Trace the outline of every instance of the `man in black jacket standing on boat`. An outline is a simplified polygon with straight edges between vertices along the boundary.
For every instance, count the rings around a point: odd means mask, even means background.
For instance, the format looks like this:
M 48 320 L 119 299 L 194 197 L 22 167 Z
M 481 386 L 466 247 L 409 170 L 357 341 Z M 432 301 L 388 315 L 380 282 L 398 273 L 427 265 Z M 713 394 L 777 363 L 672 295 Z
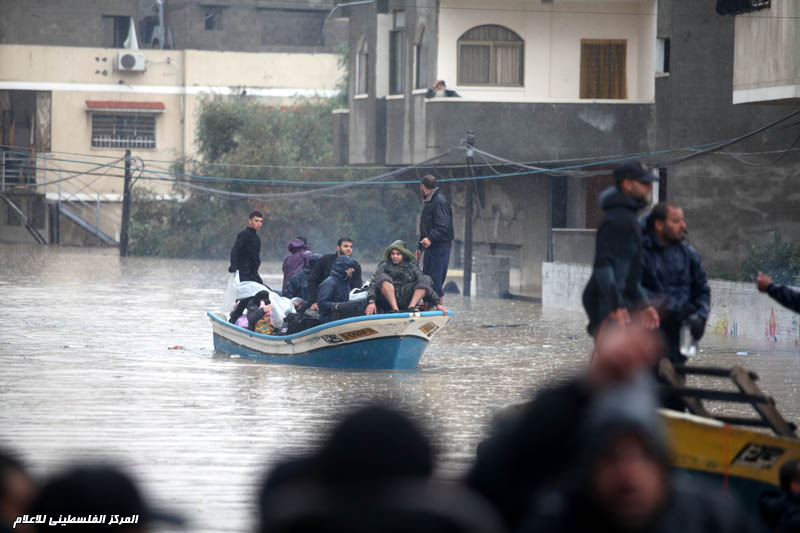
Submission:
M 248 227 L 238 233 L 235 243 L 231 251 L 230 258 L 229 272 L 239 271 L 239 281 L 253 281 L 264 284 L 258 272 L 260 264 L 260 250 L 261 246 L 260 239 L 256 233 L 261 227 L 263 223 L 263 214 L 257 210 L 250 213 L 248 220 Z
M 631 322 L 631 311 L 640 312 L 644 327 L 658 328 L 658 314 L 654 307 L 648 305 L 644 291 L 640 283 L 641 273 L 642 237 L 636 213 L 647 204 L 656 178 L 641 161 L 617 166 L 614 170 L 616 186 L 603 192 L 600 198 L 600 204 L 605 213 L 596 235 L 596 248 L 592 275 L 583 291 L 583 304 L 589 318 L 588 332 L 597 339 L 608 318 L 619 326 Z
M 454 235 L 451 207 L 439 190 L 435 177 L 431 175 L 425 175 L 421 181 L 420 188 L 423 195 L 423 208 L 420 220 L 420 239 L 416 256 L 418 262 L 422 261 L 422 273 L 431 277 L 434 283 L 434 289 L 441 298 L 444 294 L 443 286 L 447 273 L 452 242 Z
M 768 275 L 758 271 L 757 282 L 757 287 L 760 292 L 765 292 L 776 301 L 785 307 L 797 313 L 800 313 L 800 292 L 792 289 L 786 286 L 773 283 L 772 278 Z

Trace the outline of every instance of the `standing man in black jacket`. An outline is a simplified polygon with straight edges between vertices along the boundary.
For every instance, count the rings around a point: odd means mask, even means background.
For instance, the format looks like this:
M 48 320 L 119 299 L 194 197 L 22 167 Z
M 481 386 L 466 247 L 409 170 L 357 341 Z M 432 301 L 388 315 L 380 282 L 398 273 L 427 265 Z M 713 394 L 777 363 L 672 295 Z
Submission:
M 620 325 L 631 322 L 631 311 L 641 311 L 642 324 L 651 329 L 658 327 L 659 321 L 657 310 L 648 304 L 644 291 L 640 283 L 641 274 L 642 237 L 636 212 L 647 205 L 656 178 L 641 161 L 617 166 L 614 171 L 616 186 L 601 193 L 600 204 L 605 213 L 596 235 L 596 248 L 592 275 L 583 291 L 583 304 L 589 318 L 588 332 L 597 339 L 607 318 Z
M 230 260 L 229 272 L 239 271 L 239 281 L 253 281 L 264 284 L 258 272 L 260 264 L 260 250 L 261 246 L 260 239 L 256 233 L 261 227 L 263 223 L 263 214 L 257 210 L 250 213 L 248 220 L 248 227 L 238 233 L 235 243 L 231 251 Z
M 423 208 L 420 220 L 420 239 L 416 256 L 417 262 L 421 261 L 424 250 L 423 273 L 431 277 L 434 283 L 434 289 L 441 298 L 444 294 L 443 286 L 447 273 L 452 242 L 454 236 L 451 207 L 439 190 L 434 176 L 427 175 L 422 178 L 420 186 L 423 196 Z

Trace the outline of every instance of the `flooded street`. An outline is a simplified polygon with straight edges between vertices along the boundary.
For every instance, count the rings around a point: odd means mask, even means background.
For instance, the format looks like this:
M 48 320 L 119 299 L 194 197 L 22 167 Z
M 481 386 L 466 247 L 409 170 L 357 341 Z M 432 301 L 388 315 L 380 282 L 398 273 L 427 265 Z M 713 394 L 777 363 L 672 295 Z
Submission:
M 590 346 L 582 313 L 543 309 L 537 304 L 516 301 L 445 299 L 456 316 L 427 349 L 416 372 L 354 372 L 262 364 L 214 354 L 210 325 L 204 313 L 219 308 L 226 281 L 226 262 L 117 257 L 117 250 L 0 245 L 0 443 L 21 453 L 37 474 L 45 474 L 78 457 L 111 457 L 131 469 L 158 504 L 184 514 L 192 531 L 246 531 L 252 528 L 256 488 L 266 469 L 283 455 L 309 450 L 325 433 L 342 410 L 377 398 L 395 402 L 410 409 L 427 427 L 438 448 L 438 475 L 453 478 L 465 470 L 495 408 L 526 397 L 531 389 L 584 365 Z M 779 351 L 759 340 L 734 342 L 708 334 L 698 359 L 701 364 L 743 364 L 760 374 L 760 387 L 772 395 L 788 420 L 800 421 L 800 351 Z M 267 284 L 279 284 L 279 264 L 262 269 Z M 364 262 L 365 273 L 374 265 Z

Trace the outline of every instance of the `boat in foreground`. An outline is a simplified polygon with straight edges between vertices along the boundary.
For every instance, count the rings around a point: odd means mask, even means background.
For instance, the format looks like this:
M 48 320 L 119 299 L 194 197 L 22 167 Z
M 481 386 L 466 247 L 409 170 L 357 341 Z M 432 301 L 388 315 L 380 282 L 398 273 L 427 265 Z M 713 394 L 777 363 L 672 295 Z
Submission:
M 215 351 L 272 363 L 345 369 L 385 369 L 408 370 L 415 369 L 431 338 L 452 318 L 453 312 L 428 311 L 426 312 L 381 314 L 344 319 L 324 324 L 295 334 L 279 336 L 264 335 L 230 324 L 222 312 L 207 312 L 213 331 Z

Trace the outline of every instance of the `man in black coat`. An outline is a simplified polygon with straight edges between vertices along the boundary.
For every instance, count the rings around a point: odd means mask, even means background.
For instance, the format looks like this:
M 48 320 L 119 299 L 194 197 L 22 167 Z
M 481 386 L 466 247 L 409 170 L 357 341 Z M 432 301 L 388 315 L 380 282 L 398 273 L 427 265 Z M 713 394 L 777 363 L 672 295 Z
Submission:
M 646 206 L 656 177 L 640 162 L 618 165 L 614 171 L 616 186 L 601 193 L 600 204 L 605 213 L 596 235 L 596 248 L 592 275 L 583 291 L 583 304 L 589 318 L 588 332 L 596 339 L 607 318 L 623 326 L 631 321 L 630 311 L 641 311 L 641 317 L 645 326 L 651 328 L 658 327 L 658 314 L 654 307 L 648 305 L 644 291 L 641 286 L 641 253 L 642 239 L 637 217 L 638 210 Z
M 773 283 L 771 277 L 759 271 L 757 279 L 757 287 L 760 292 L 765 292 L 776 301 L 785 307 L 797 313 L 800 313 L 800 292 L 796 291 L 786 286 Z
M 787 461 L 780 467 L 779 476 L 781 491 L 767 490 L 759 496 L 759 509 L 763 522 L 774 531 L 781 533 L 795 532 L 800 531 L 800 459 L 795 458 Z
M 648 217 L 643 238 L 642 263 L 642 285 L 646 292 L 650 303 L 659 311 L 660 329 L 664 334 L 667 342 L 668 356 L 673 363 L 686 363 L 686 357 L 680 353 L 680 331 L 683 324 L 690 326 L 692 335 L 697 341 L 703 336 L 710 309 L 710 290 L 699 253 L 684 240 L 687 233 L 686 225 L 682 209 L 669 203 L 660 203 L 653 207 Z
M 318 294 L 319 286 L 330 276 L 332 268 L 338 256 L 352 256 L 354 248 L 354 242 L 352 238 L 348 237 L 343 237 L 338 240 L 335 253 L 327 254 L 323 255 L 316 264 L 308 279 L 308 297 L 301 308 L 302 311 L 309 307 L 316 309 L 318 308 Z M 349 285 L 351 289 L 357 288 L 361 288 L 363 284 L 360 265 L 357 261 L 353 260 L 354 266 L 354 272 L 349 278 Z
M 444 294 L 443 286 L 447 273 L 452 242 L 454 235 L 451 206 L 440 192 L 434 176 L 426 174 L 421 181 L 420 188 L 423 195 L 423 208 L 420 219 L 420 239 L 416 256 L 418 263 L 422 259 L 423 274 L 430 276 L 434 283 L 434 289 L 441 298 Z
M 256 233 L 261 227 L 263 223 L 263 214 L 257 210 L 250 213 L 248 220 L 248 227 L 238 233 L 234 246 L 231 250 L 229 272 L 239 271 L 239 281 L 253 281 L 264 284 L 258 272 L 260 264 L 260 250 L 261 246 L 260 239 Z

